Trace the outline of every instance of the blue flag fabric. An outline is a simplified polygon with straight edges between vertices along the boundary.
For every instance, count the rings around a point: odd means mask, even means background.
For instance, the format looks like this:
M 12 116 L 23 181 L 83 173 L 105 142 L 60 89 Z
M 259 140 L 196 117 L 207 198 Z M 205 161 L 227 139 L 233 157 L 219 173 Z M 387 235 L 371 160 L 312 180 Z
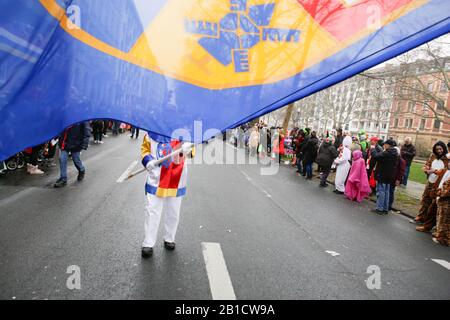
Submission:
M 49 140 L 71 124 L 92 119 L 116 119 L 152 132 L 162 137 L 170 137 L 174 131 L 182 129 L 190 135 L 186 140 L 201 142 L 216 134 L 213 128 L 222 132 L 316 92 L 450 31 L 450 0 L 283 0 L 128 0 L 1 0 L 0 5 L 0 161 L 26 148 Z M 197 133 L 194 127 L 199 120 L 204 132 Z

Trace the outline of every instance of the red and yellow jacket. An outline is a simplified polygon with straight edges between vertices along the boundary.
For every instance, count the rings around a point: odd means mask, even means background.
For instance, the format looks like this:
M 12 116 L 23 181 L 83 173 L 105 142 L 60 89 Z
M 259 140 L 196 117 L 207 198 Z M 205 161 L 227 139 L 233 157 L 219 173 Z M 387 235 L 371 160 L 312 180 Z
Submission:
M 186 195 L 187 169 L 187 164 L 185 161 L 184 156 L 176 156 L 172 159 L 170 159 L 163 162 L 158 166 L 149 171 L 147 178 L 145 189 L 146 193 L 149 193 L 159 197 L 180 197 Z M 167 142 L 158 142 L 154 140 L 147 134 L 144 137 L 141 149 L 141 155 L 142 163 L 145 167 L 148 163 L 148 162 L 155 159 L 159 159 L 171 153 L 182 146 L 180 140 L 167 140 Z M 192 156 L 194 155 L 195 151 L 192 151 Z

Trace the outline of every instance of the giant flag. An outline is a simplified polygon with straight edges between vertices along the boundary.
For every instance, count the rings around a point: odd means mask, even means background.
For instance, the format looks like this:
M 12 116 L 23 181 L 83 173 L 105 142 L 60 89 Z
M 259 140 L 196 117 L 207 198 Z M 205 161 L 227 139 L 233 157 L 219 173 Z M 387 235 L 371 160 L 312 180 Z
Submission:
M 184 129 L 193 141 L 200 142 L 215 134 L 208 128 L 224 131 L 334 84 L 432 39 L 449 32 L 450 0 L 0 0 L 0 159 L 4 159 L 27 147 L 39 144 L 53 137 L 73 123 L 98 118 L 117 119 L 166 137 L 178 129 Z M 194 125 L 199 120 L 206 134 L 195 134 Z

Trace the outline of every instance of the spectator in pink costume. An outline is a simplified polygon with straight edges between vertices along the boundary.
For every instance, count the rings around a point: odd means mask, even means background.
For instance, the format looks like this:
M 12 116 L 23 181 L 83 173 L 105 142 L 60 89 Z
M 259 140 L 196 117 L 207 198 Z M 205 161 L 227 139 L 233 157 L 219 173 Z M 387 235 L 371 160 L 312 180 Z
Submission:
M 345 190 L 345 195 L 348 199 L 353 200 L 360 202 L 367 196 L 371 193 L 371 189 L 369 184 L 365 162 L 362 156 L 362 152 L 359 150 L 355 150 L 353 153 L 353 160 L 352 164 L 346 185 Z

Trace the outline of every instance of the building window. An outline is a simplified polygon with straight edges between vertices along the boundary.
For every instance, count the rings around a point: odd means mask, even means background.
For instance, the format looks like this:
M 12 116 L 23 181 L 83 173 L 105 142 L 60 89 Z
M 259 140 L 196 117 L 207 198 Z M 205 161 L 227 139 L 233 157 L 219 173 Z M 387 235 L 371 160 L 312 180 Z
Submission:
M 399 123 L 399 119 L 395 119 L 394 124 L 394 128 L 397 128 Z
M 427 86 L 428 90 L 429 91 L 433 91 L 433 82 L 429 82 Z
M 382 124 L 382 129 L 386 129 L 387 128 L 387 124 L 385 123 Z
M 413 123 L 413 119 L 407 119 L 406 122 L 406 127 L 408 128 L 412 128 Z
M 441 125 L 441 121 L 437 119 L 434 121 L 434 125 L 433 129 L 436 131 L 440 130 Z
M 423 130 L 425 128 L 426 120 L 427 119 L 421 119 L 420 126 L 420 130 Z
M 444 102 L 442 101 L 438 101 L 437 104 L 437 111 L 441 111 L 444 110 Z
M 450 70 L 450 62 L 445 62 L 445 70 Z
M 445 82 L 443 81 L 442 83 L 441 81 L 440 92 L 446 92 L 447 90 L 447 86 Z

